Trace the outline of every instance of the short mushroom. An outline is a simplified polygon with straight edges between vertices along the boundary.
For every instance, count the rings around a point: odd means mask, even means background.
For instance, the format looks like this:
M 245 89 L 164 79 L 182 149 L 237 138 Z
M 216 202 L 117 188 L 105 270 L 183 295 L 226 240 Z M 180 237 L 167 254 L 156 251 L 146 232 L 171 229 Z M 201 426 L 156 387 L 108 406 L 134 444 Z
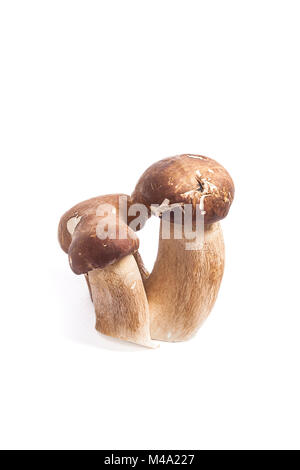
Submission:
M 152 273 L 145 281 L 145 287 L 149 304 L 151 320 L 151 338 L 167 341 L 182 341 L 192 337 L 209 314 L 216 300 L 224 270 L 224 243 L 219 221 L 226 217 L 234 197 L 234 184 L 228 172 L 216 161 L 200 155 L 185 154 L 164 159 L 150 166 L 140 178 L 132 195 L 132 203 L 144 203 L 150 211 L 151 205 L 157 205 L 160 218 L 168 209 L 168 205 L 181 208 L 183 214 L 188 203 L 191 209 L 192 223 L 190 231 L 182 230 L 182 237 L 177 239 L 178 220 L 171 218 L 169 239 L 163 237 L 161 224 L 158 254 Z M 194 230 L 197 212 L 204 215 L 204 240 L 194 242 L 193 249 L 186 249 L 195 234 Z
M 138 264 L 141 260 L 138 254 L 139 241 L 134 231 L 130 229 L 120 207 L 120 201 L 127 201 L 128 196 L 121 194 L 115 194 L 93 198 L 78 204 L 63 215 L 59 224 L 58 234 L 61 247 L 68 255 L 71 268 L 77 274 L 85 274 L 88 283 L 96 314 L 96 329 L 103 334 L 136 343 L 151 348 L 155 347 L 155 343 L 150 340 L 150 320 L 148 304 Z M 114 233 L 106 232 L 107 227 L 112 227 Z

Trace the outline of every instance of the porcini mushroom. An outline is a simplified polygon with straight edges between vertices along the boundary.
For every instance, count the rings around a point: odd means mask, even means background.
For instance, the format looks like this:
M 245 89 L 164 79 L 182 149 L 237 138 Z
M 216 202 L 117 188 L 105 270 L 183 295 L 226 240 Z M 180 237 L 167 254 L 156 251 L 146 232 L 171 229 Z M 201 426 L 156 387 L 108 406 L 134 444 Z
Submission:
M 151 205 L 157 205 L 160 217 L 169 211 L 168 206 L 175 208 L 179 207 L 184 215 L 189 203 L 191 209 L 192 225 L 188 231 L 182 224 L 182 236 L 178 240 L 178 223 L 173 214 L 170 218 L 170 235 L 167 239 L 163 237 L 161 223 L 159 247 L 156 261 L 152 272 L 145 282 L 145 287 L 149 304 L 151 320 L 151 338 L 167 341 L 182 341 L 192 337 L 209 314 L 216 300 L 224 270 L 224 243 L 219 221 L 226 217 L 234 197 L 234 184 L 228 172 L 214 160 L 200 155 L 185 154 L 164 159 L 150 166 L 140 178 L 132 195 L 132 202 L 146 204 L 150 213 Z M 204 216 L 204 240 L 196 239 L 191 250 L 188 245 L 194 236 L 195 223 L 198 212 Z
M 130 229 L 120 207 L 120 201 L 127 201 L 128 196 L 119 194 L 96 197 L 78 204 L 64 214 L 60 220 L 58 234 L 61 247 L 68 255 L 71 268 L 77 274 L 85 274 L 88 283 L 96 314 L 96 329 L 103 334 L 132 342 L 149 347 L 155 347 L 155 343 L 150 340 L 150 322 L 149 309 L 141 275 L 135 256 L 140 261 L 138 254 L 139 241 L 134 231 Z

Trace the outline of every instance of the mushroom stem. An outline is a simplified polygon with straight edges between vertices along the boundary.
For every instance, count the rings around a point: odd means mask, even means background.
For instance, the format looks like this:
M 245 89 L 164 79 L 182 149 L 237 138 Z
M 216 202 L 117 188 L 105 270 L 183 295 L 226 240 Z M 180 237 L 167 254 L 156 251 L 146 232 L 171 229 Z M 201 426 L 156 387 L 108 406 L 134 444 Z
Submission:
M 141 276 L 137 264 L 133 255 L 128 255 L 117 262 L 109 265 L 102 269 L 96 269 L 89 272 L 89 279 L 96 316 L 96 330 L 106 335 L 132 342 L 154 349 L 157 345 L 151 340 L 150 333 L 150 317 L 148 304 Z
M 93 303 L 92 293 L 90 284 L 88 274 L 87 272 L 84 276 L 87 284 L 91 300 Z
M 135 259 L 139 269 L 144 285 L 145 283 L 149 276 L 149 273 L 145 266 L 142 258 L 138 250 L 133 255 Z
M 215 223 L 205 227 L 203 246 L 200 242 L 196 250 L 186 250 L 186 244 L 192 242 L 188 238 L 176 239 L 172 238 L 172 232 L 174 235 L 174 224 L 171 225 L 171 239 L 162 239 L 162 227 L 160 231 L 160 240 L 157 258 L 152 272 L 145 282 L 145 286 L 151 315 L 151 337 L 158 340 L 169 341 L 185 341 L 195 334 L 201 325 L 208 316 L 215 302 L 223 275 L 224 267 L 224 244 L 220 223 Z

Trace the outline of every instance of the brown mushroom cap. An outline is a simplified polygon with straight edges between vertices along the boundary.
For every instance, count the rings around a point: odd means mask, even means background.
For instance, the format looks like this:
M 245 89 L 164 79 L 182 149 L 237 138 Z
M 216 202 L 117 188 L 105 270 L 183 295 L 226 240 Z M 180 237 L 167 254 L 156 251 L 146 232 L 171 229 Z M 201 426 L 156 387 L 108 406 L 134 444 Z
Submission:
M 170 204 L 193 204 L 193 215 L 194 217 L 201 201 L 205 212 L 204 219 L 205 224 L 210 224 L 218 221 L 226 217 L 234 197 L 234 184 L 228 172 L 218 163 L 214 160 L 204 156 L 189 154 L 184 154 L 166 158 L 155 163 L 146 170 L 139 180 L 132 195 L 132 202 L 145 204 L 149 209 L 152 204 L 160 205 L 167 199 Z
M 70 265 L 73 271 L 77 274 L 82 274 L 98 268 L 102 268 L 117 261 L 122 258 L 137 251 L 139 246 L 139 241 L 134 231 L 130 229 L 120 213 L 119 201 L 120 195 L 129 198 L 129 196 L 122 194 L 112 194 L 114 195 L 99 196 L 77 204 L 63 215 L 59 224 L 58 235 L 60 244 L 63 250 L 68 253 Z M 116 237 L 102 239 L 97 236 L 97 227 L 99 223 L 105 217 L 106 222 L 116 223 Z M 101 204 L 105 204 L 110 206 L 109 210 L 105 210 L 105 215 L 98 215 L 98 209 Z M 119 240 L 120 229 L 122 229 L 127 236 Z

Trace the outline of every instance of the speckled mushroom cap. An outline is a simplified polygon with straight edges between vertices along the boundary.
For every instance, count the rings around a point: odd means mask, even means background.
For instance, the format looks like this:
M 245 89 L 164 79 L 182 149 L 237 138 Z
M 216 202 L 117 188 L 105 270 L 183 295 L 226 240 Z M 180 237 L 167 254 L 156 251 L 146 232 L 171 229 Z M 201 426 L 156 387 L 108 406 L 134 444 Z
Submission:
M 156 204 L 160 205 L 167 199 L 170 204 L 192 204 L 193 208 L 193 214 L 194 216 L 201 203 L 201 209 L 205 211 L 204 220 L 205 224 L 210 224 L 218 221 L 226 217 L 234 197 L 234 184 L 228 172 L 218 163 L 214 160 L 204 156 L 192 154 L 184 154 L 166 158 L 155 163 L 146 170 L 139 180 L 132 195 L 132 202 L 145 204 L 149 209 L 152 204 Z
M 122 258 L 137 251 L 139 246 L 139 241 L 134 231 L 129 228 L 126 222 L 122 217 L 119 206 L 120 196 L 130 199 L 129 196 L 122 194 L 114 194 L 110 195 L 96 197 L 80 203 L 76 205 L 64 214 L 60 221 L 58 231 L 58 236 L 61 247 L 69 256 L 70 265 L 73 271 L 77 274 L 82 274 L 98 268 L 102 268 L 117 261 Z M 105 216 L 106 223 L 112 222 L 115 226 L 116 232 L 116 237 L 102 239 L 97 236 L 97 226 Z M 105 204 L 105 211 L 104 215 L 99 215 L 99 206 Z M 121 227 L 126 237 L 119 237 Z

